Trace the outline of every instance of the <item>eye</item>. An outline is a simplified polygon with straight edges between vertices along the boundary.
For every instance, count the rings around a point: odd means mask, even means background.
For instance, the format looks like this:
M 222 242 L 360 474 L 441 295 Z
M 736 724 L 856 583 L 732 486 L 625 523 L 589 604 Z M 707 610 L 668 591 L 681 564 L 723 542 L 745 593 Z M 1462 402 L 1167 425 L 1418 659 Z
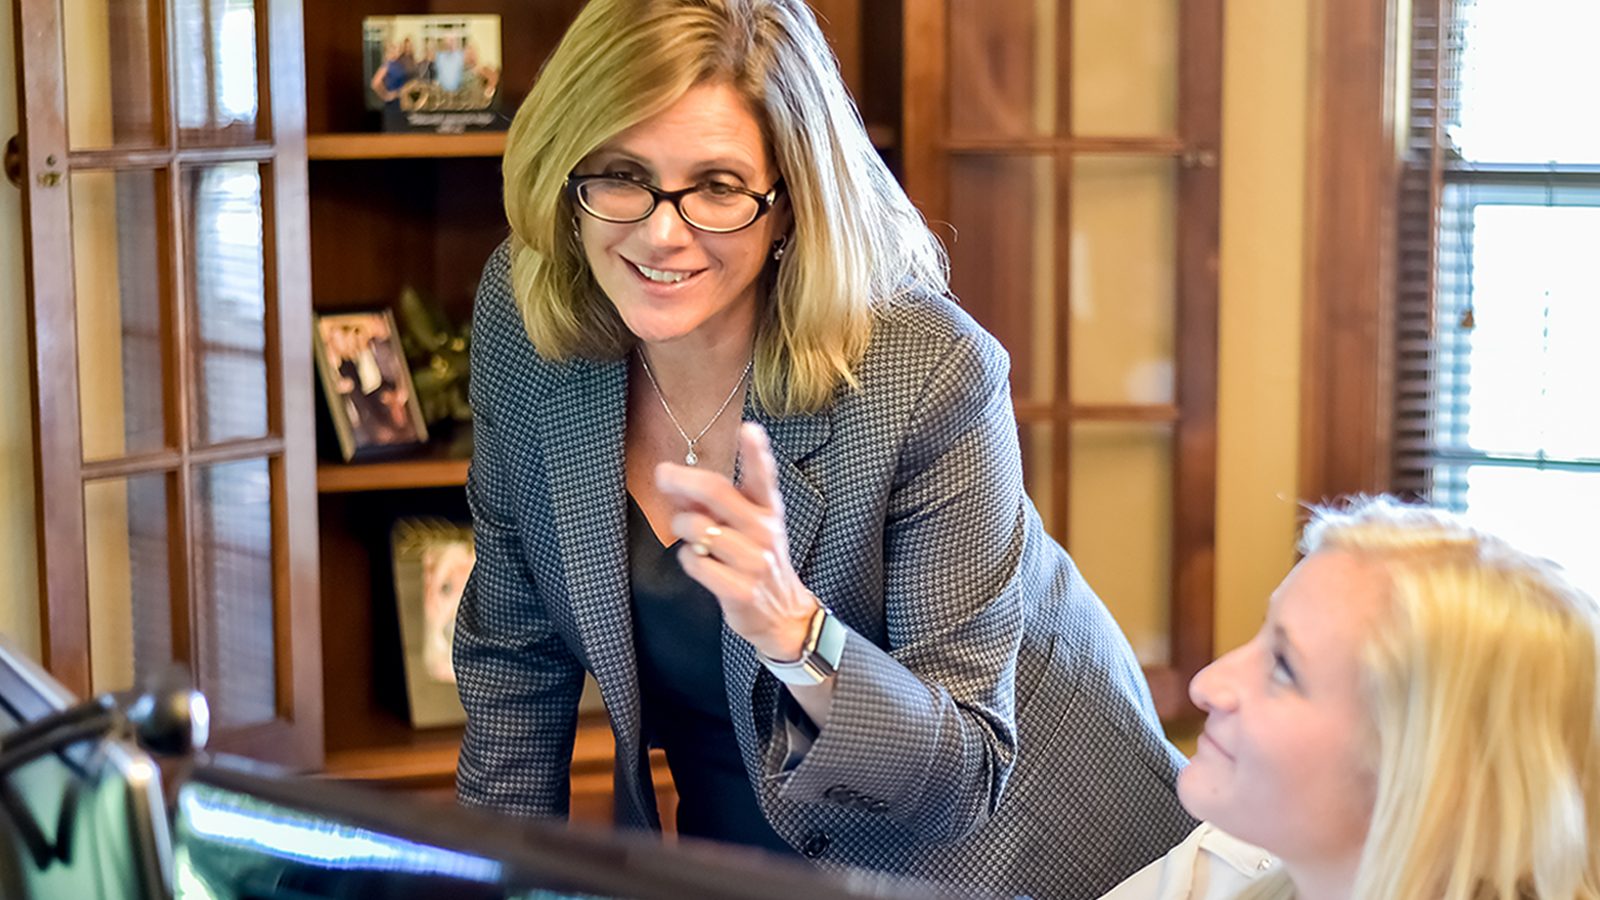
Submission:
M 604 170 L 601 174 L 607 178 L 634 183 L 644 183 L 648 180 L 636 169 L 613 166 Z
M 711 196 L 720 198 L 737 195 L 741 192 L 737 186 L 717 181 L 708 181 L 699 186 L 699 190 Z
M 1292 687 L 1297 686 L 1298 680 L 1293 667 L 1282 653 L 1275 650 L 1272 655 L 1272 665 L 1271 678 L 1277 682 Z

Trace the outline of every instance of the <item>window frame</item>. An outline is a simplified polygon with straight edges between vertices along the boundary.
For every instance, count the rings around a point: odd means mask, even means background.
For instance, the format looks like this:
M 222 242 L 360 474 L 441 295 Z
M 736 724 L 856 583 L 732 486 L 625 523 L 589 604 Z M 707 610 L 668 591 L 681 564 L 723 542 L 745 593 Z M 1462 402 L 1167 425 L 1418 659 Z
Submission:
M 1447 185 L 1462 183 L 1580 183 L 1600 189 L 1600 167 L 1465 163 L 1450 159 L 1445 128 L 1453 97 L 1452 19 L 1457 0 L 1411 0 L 1410 6 L 1378 0 L 1319 0 L 1314 9 L 1312 122 L 1308 169 L 1307 271 L 1302 324 L 1302 405 L 1299 491 L 1302 500 L 1321 501 L 1358 493 L 1392 492 L 1432 501 L 1425 462 L 1440 458 L 1428 444 L 1429 398 L 1405 367 L 1433 341 L 1432 324 L 1437 310 L 1439 221 Z

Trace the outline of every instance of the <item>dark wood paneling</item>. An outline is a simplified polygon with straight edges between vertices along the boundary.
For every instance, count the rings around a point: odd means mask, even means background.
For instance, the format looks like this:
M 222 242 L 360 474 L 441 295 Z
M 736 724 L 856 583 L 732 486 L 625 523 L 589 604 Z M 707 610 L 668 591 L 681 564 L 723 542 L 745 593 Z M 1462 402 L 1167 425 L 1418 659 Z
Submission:
M 267 263 L 269 296 L 275 298 L 269 322 L 270 410 L 279 417 L 273 429 L 284 438 L 285 452 L 272 460 L 274 563 L 277 604 L 275 621 L 289 623 L 275 635 L 279 673 L 289 691 L 280 691 L 280 714 L 293 724 L 293 745 L 289 758 L 304 768 L 320 766 L 324 747 L 323 678 L 317 536 L 313 528 L 316 493 L 312 347 L 307 337 L 311 332 L 309 176 L 306 160 L 307 111 L 302 13 L 297 0 L 273 0 L 266 41 L 271 77 L 268 105 L 278 156 L 269 170 L 267 234 L 271 235 Z
M 1392 355 L 1389 339 L 1394 301 L 1393 239 L 1398 167 L 1393 95 L 1396 73 L 1398 5 L 1384 0 L 1321 0 L 1313 5 L 1312 93 L 1308 167 L 1306 285 L 1302 324 L 1300 498 L 1315 501 L 1351 493 L 1382 491 L 1390 486 Z
M 1222 0 L 1183 0 L 1180 16 L 1179 132 L 1185 148 L 1180 157 L 1177 218 L 1177 402 L 1180 426 L 1174 431 L 1173 586 L 1170 607 L 1172 663 L 1183 685 L 1213 659 L 1219 333 L 1220 182 L 1223 20 Z M 1179 689 L 1178 710 L 1192 712 L 1186 689 Z

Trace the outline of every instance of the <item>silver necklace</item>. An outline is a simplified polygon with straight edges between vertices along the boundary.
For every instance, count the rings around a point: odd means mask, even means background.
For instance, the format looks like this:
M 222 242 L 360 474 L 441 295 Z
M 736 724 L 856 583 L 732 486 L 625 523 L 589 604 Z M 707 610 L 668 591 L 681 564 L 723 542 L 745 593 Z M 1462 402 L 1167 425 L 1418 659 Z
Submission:
M 688 449 L 683 460 L 687 466 L 696 466 L 699 458 L 696 449 L 698 443 L 721 417 L 751 372 L 753 365 L 753 357 L 748 362 L 742 374 L 719 408 L 704 427 L 692 439 L 671 410 L 641 348 L 638 354 L 643 368 L 664 410 L 677 431 L 686 443 Z

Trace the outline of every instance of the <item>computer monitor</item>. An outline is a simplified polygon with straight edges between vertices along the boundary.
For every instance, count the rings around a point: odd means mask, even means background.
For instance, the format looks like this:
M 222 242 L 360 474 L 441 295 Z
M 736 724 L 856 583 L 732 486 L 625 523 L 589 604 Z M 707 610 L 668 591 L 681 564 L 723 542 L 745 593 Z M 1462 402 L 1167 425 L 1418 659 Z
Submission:
M 0 790 L 7 795 L 0 805 L 0 898 L 104 898 L 108 900 L 163 900 L 170 896 L 170 846 L 159 773 L 152 759 L 136 745 L 120 737 L 87 734 L 70 745 L 44 753 L 0 773 Z M 0 740 L 74 708 L 74 696 L 0 634 Z M 45 729 L 42 739 L 62 734 L 65 730 Z M 15 741 L 7 741 L 7 750 L 18 751 Z
M 339 784 L 282 775 L 242 761 L 219 759 L 195 769 L 180 788 L 173 817 L 175 897 L 181 900 L 325 900 L 340 898 L 504 900 L 558 900 L 564 898 L 747 900 L 793 897 L 822 900 L 951 896 L 942 891 L 865 874 L 846 878 L 756 850 L 689 841 L 667 844 L 653 835 L 580 830 L 549 822 L 531 822 Z

